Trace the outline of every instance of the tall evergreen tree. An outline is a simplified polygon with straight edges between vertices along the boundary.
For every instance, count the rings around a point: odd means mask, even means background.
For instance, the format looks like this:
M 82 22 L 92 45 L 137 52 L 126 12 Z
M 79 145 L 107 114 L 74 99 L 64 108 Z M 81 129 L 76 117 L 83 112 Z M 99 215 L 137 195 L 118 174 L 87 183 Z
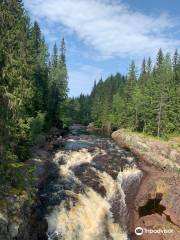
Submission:
M 137 83 L 137 76 L 136 67 L 134 61 L 132 61 L 129 67 L 128 75 L 127 77 L 127 81 L 124 92 L 125 106 L 125 115 L 124 117 L 127 124 L 127 127 L 131 127 L 136 125 L 137 117 L 137 110 L 138 109 L 134 108 L 133 98 L 133 94 Z
M 176 49 L 172 64 L 171 59 L 169 54 L 164 55 L 161 48 L 158 52 L 155 65 L 153 67 L 151 59 L 150 57 L 146 62 L 144 58 L 139 76 L 137 79 L 136 68 L 134 62 L 131 63 L 129 69 L 127 77 L 124 78 L 125 80 L 123 85 L 116 85 L 114 76 L 104 81 L 100 81 L 94 85 L 91 95 L 92 117 L 93 121 L 99 126 L 103 127 L 106 126 L 110 123 L 113 128 L 121 127 L 132 128 L 130 129 L 146 132 L 158 136 L 164 136 L 170 133 L 179 132 L 180 120 L 180 114 L 179 110 L 180 100 L 180 86 L 179 82 L 180 76 L 180 58 Z M 114 87 L 119 89 L 118 91 L 114 91 Z
M 30 115 L 28 111 L 32 105 L 32 98 L 34 94 L 33 89 L 32 74 L 31 55 L 30 40 L 29 42 L 30 27 L 29 20 L 25 13 L 23 6 L 22 1 L 2 1 L 0 4 L 0 37 L 1 41 L 0 46 L 1 63 L 0 70 L 1 74 L 0 83 L 0 97 L 2 100 L 2 105 L 0 118 L 1 126 L 3 130 L 0 134 L 1 141 L 0 145 L 0 174 L 1 178 L 0 181 L 2 184 L 0 187 L 4 187 L 7 192 L 10 186 L 16 187 L 23 183 L 18 179 L 23 177 L 22 171 L 26 166 L 18 161 L 24 161 L 27 156 L 27 143 L 29 140 L 29 128 L 28 123 Z
M 63 37 L 62 39 L 60 49 L 60 63 L 64 65 L 66 65 L 66 50 L 65 41 Z
M 39 112 L 43 112 L 47 111 L 47 105 L 48 77 L 48 49 L 44 39 L 41 33 L 40 27 L 39 26 L 37 22 L 35 22 L 31 30 L 31 42 L 32 52 L 31 57 L 32 55 L 33 69 L 33 73 L 34 87 L 35 87 L 34 91 L 35 93 L 33 101 L 34 101 L 33 105 L 34 107 L 33 111 L 35 115 Z
M 53 47 L 53 51 L 51 65 L 52 68 L 56 68 L 58 63 L 58 51 L 56 43 L 55 43 Z
M 140 79 L 138 79 L 142 82 L 139 84 L 142 84 L 143 86 L 143 84 L 146 79 L 147 72 L 146 61 L 144 57 L 141 68 Z
M 152 71 L 152 61 L 150 57 L 149 56 L 147 63 L 147 73 L 148 77 L 151 75 Z
M 34 139 L 35 134 L 41 133 L 45 124 L 45 114 L 50 123 L 49 127 L 56 125 L 60 122 L 60 106 L 62 106 L 67 96 L 67 70 L 65 60 L 65 44 L 64 39 L 62 45 L 61 60 L 58 59 L 56 45 L 54 48 L 53 58 L 51 66 L 49 66 L 48 50 L 37 21 L 32 27 L 28 17 L 25 12 L 22 1 L 1 1 L 0 4 L 0 91 L 0 180 L 0 193 L 9 191 L 12 187 L 17 188 L 26 189 L 30 179 L 26 179 L 29 174 L 28 167 L 24 162 L 28 157 L 28 150 L 31 143 Z
M 49 95 L 48 110 L 48 114 L 49 124 L 52 125 L 60 127 L 62 123 L 60 115 L 60 110 L 62 106 L 63 103 L 67 97 L 68 87 L 68 80 L 67 69 L 65 59 L 65 45 L 64 38 L 61 43 L 61 47 L 60 56 L 58 60 L 57 53 L 57 49 L 56 44 L 54 45 L 52 58 L 52 62 L 49 77 Z

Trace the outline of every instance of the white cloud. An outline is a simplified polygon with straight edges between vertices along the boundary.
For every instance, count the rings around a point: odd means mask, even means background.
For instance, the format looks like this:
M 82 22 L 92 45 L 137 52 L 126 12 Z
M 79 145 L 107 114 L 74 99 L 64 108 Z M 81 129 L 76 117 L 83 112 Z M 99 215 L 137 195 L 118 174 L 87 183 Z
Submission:
M 120 1 L 114 0 L 38 0 L 25 0 L 25 4 L 33 15 L 37 18 L 44 18 L 48 21 L 58 24 L 62 24 L 67 28 L 77 34 L 79 38 L 83 40 L 87 44 L 91 46 L 99 52 L 103 57 L 120 56 L 124 56 L 128 55 L 132 56 L 137 55 L 139 56 L 144 55 L 151 54 L 161 47 L 170 50 L 178 46 L 180 42 L 168 34 L 167 30 L 173 29 L 175 26 L 174 20 L 170 19 L 167 15 L 163 14 L 159 16 L 148 16 L 142 13 L 132 10 Z

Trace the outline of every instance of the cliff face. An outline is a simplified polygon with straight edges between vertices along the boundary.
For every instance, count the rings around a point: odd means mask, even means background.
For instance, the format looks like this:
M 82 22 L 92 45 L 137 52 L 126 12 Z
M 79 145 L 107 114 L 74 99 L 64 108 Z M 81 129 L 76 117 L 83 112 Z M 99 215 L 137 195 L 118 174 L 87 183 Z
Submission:
M 28 196 L 24 193 L 20 195 L 22 196 L 15 195 L 15 194 L 1 200 L 0 207 L 0 240 L 10 240 L 15 238 L 20 232 L 25 236 L 27 235 L 28 224 L 31 211 L 30 204 L 28 200 Z
M 132 234 L 132 239 L 152 240 L 154 239 L 161 240 L 167 239 L 180 240 L 180 194 L 180 176 L 179 172 L 180 166 L 180 153 L 179 142 L 177 140 L 172 140 L 168 142 L 162 141 L 154 138 L 146 137 L 141 134 L 133 133 L 123 129 L 113 132 L 112 137 L 119 145 L 127 148 L 137 156 L 139 168 L 143 171 L 144 175 L 137 194 L 132 206 L 131 213 L 131 221 L 130 226 L 133 233 L 135 228 L 140 226 L 144 229 L 152 229 L 171 230 L 171 233 L 161 234 L 163 233 L 148 233 L 138 237 L 134 234 Z
M 30 229 L 34 222 L 33 209 L 37 201 L 37 197 L 28 196 L 26 190 L 20 193 L 16 192 L 9 194 L 4 197 L 0 196 L 0 240 L 28 240 L 39 239 L 36 237 L 32 237 L 31 230 L 37 235 L 35 232 L 36 230 Z M 34 171 L 36 181 L 34 181 L 34 186 L 32 187 L 38 188 L 39 183 L 42 181 L 45 174 L 46 162 L 50 157 L 48 150 L 42 150 L 45 144 L 45 140 L 41 146 L 37 145 L 36 147 L 33 147 L 32 152 L 33 155 L 31 159 L 27 161 L 27 164 L 31 165 L 35 167 L 35 173 Z

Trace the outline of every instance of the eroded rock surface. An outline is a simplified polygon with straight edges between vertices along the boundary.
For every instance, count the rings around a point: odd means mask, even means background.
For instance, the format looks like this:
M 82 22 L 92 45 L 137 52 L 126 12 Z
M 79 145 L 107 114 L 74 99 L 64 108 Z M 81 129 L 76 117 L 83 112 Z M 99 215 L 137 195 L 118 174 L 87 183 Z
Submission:
M 120 130 L 111 135 L 118 144 L 131 150 L 139 158 L 138 165 L 139 169 L 141 169 L 144 174 L 137 194 L 131 206 L 132 211 L 131 214 L 131 230 L 132 232 L 131 239 L 136 240 L 136 239 L 147 240 L 179 240 L 180 238 L 180 177 L 178 169 L 179 167 L 180 151 L 178 146 L 174 150 L 171 144 L 158 140 L 149 139 L 135 133 L 131 133 L 124 130 Z M 171 230 L 171 233 L 161 234 L 157 233 L 145 234 L 138 236 L 134 234 L 135 227 L 142 227 L 143 229 L 166 230 Z

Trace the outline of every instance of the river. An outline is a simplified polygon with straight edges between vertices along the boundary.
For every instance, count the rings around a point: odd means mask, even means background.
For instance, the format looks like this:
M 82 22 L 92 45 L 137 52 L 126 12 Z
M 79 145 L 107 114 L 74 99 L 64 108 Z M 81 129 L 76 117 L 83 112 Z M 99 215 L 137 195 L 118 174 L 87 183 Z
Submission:
M 43 206 L 44 216 L 48 225 L 46 233 L 48 240 L 124 240 L 130 239 L 130 233 L 128 228 L 131 215 L 130 208 L 142 177 L 142 172 L 138 169 L 136 159 L 129 151 L 120 147 L 110 138 L 90 135 L 83 131 L 79 126 L 76 125 L 71 128 L 71 133 L 65 137 L 63 147 L 57 150 L 53 158 L 52 163 L 49 167 L 49 175 L 48 180 L 40 190 L 40 201 Z

